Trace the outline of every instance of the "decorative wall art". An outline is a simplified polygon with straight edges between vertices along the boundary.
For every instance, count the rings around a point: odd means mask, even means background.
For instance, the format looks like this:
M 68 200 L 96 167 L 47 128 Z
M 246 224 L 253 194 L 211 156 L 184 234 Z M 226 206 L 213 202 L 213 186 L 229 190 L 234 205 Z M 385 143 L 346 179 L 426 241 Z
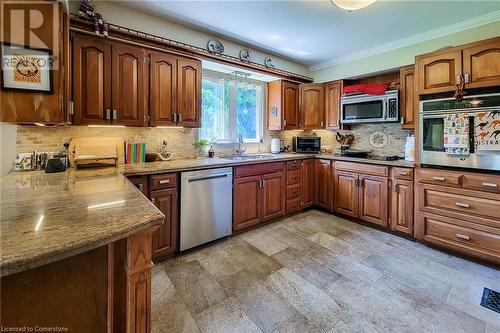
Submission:
M 386 146 L 388 142 L 388 138 L 387 134 L 381 131 L 376 131 L 372 133 L 369 138 L 369 143 L 375 148 L 382 148 Z
M 264 63 L 264 64 L 267 68 L 271 68 L 272 69 L 276 68 L 276 64 L 274 62 L 271 57 L 266 57 Z
M 210 53 L 218 55 L 220 55 L 224 53 L 224 47 L 222 43 L 218 40 L 212 39 L 208 41 L 207 45 L 207 49 Z
M 245 48 L 241 50 L 240 51 L 239 56 L 242 61 L 245 62 L 251 62 L 252 60 L 252 56 L 249 50 Z
M 2 49 L 1 56 L 2 61 L 1 76 L 1 88 L 4 90 L 14 90 L 51 93 L 53 89 L 52 82 L 52 51 L 48 49 L 35 49 L 7 43 L 3 43 L 1 49 Z

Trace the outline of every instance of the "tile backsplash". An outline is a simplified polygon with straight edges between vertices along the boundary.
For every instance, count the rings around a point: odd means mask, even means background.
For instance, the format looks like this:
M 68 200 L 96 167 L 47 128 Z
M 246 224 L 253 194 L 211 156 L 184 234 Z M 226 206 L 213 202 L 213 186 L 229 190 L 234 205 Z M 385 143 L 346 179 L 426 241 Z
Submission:
M 369 124 L 355 125 L 351 126 L 351 130 L 339 131 L 344 134 L 353 134 L 355 138 L 350 148 L 361 150 L 366 150 L 375 156 L 389 156 L 391 155 L 404 156 L 404 148 L 407 136 L 414 133 L 412 131 L 402 130 L 399 123 L 386 123 L 382 124 Z M 321 137 L 322 144 L 322 148 L 331 153 L 340 153 L 340 147 L 335 138 L 335 131 L 324 130 L 304 131 L 293 131 L 288 131 L 276 132 L 276 136 L 283 140 L 286 145 L 292 145 L 292 137 L 297 136 L 317 135 Z M 370 134 L 377 131 L 384 132 L 388 138 L 387 144 L 381 148 L 376 148 L 371 145 L 369 141 Z
M 73 126 L 67 127 L 46 127 L 19 125 L 17 129 L 16 144 L 16 152 L 47 151 L 55 151 L 63 149 L 63 143 L 68 141 L 73 137 L 98 137 L 102 136 L 113 137 L 122 137 L 126 141 L 134 141 L 146 143 L 147 152 L 157 152 L 160 148 L 160 144 L 164 139 L 168 143 L 167 150 L 175 153 L 174 159 L 193 158 L 197 155 L 191 145 L 197 137 L 197 129 L 159 128 L 138 128 L 128 127 L 124 128 L 102 127 Z M 406 138 L 412 132 L 401 129 L 399 123 L 373 124 L 353 125 L 351 130 L 341 132 L 354 134 L 355 139 L 351 147 L 355 149 L 368 150 L 374 155 L 380 156 L 393 155 L 404 156 L 404 146 Z M 285 145 L 292 145 L 292 136 L 309 135 L 321 135 L 323 148 L 332 153 L 339 152 L 340 146 L 335 139 L 335 132 L 327 130 L 303 131 L 266 131 L 264 133 L 264 143 L 260 145 L 261 152 L 270 152 L 270 138 L 277 137 L 285 141 Z M 375 148 L 370 145 L 369 138 L 374 131 L 382 131 L 388 135 L 388 144 L 382 148 Z M 231 144 L 214 146 L 217 155 L 229 155 L 233 153 L 237 145 Z M 244 144 L 248 154 L 258 152 L 259 144 Z

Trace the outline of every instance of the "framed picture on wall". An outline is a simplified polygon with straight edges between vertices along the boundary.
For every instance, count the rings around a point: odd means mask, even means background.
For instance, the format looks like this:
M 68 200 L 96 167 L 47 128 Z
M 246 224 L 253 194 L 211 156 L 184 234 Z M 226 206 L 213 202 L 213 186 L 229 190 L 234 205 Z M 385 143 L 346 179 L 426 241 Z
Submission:
M 12 90 L 30 92 L 53 93 L 52 72 L 52 63 L 53 59 L 51 49 L 43 49 L 31 48 L 20 45 L 6 43 L 2 43 L 1 48 L 1 90 Z

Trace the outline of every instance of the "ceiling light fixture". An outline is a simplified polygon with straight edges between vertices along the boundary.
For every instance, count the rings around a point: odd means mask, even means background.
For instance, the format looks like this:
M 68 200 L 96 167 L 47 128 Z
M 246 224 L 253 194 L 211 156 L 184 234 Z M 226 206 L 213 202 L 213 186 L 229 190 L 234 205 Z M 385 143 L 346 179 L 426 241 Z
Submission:
M 346 10 L 350 12 L 351 11 L 358 10 L 369 6 L 376 2 L 376 0 L 331 0 L 332 3 L 336 6 L 342 9 Z

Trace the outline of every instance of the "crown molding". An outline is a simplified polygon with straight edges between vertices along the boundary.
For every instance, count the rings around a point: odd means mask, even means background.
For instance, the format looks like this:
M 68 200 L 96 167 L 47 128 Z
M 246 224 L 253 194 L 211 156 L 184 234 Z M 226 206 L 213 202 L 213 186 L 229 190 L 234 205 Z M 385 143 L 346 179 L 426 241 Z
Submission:
M 408 37 L 357 52 L 344 56 L 339 57 L 313 65 L 309 67 L 309 71 L 315 71 L 339 64 L 345 63 L 351 61 L 360 59 L 393 50 L 423 42 L 441 37 L 466 30 L 495 22 L 500 21 L 500 10 L 498 10 L 487 14 L 453 24 Z

